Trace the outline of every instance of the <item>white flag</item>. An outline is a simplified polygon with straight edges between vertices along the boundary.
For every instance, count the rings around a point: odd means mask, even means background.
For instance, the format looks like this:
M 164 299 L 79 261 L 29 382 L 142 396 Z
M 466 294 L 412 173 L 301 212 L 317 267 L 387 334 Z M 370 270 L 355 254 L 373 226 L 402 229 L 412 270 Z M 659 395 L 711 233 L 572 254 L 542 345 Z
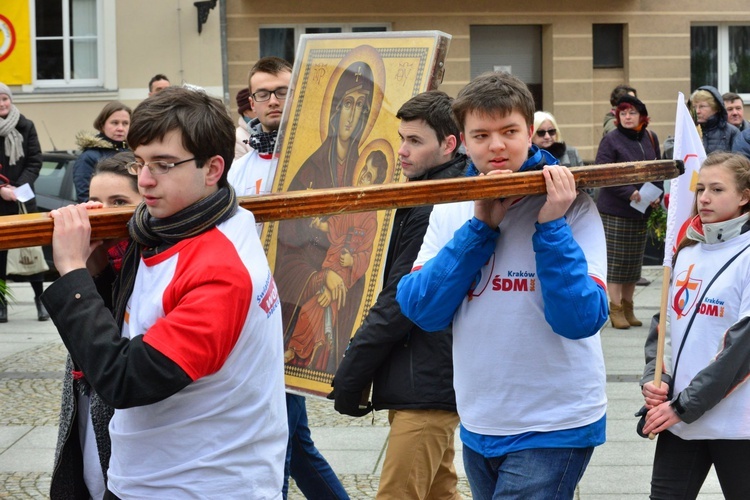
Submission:
M 670 181 L 670 194 L 667 221 L 664 266 L 671 267 L 671 261 L 678 231 L 691 215 L 695 198 L 695 187 L 697 182 L 698 172 L 706 156 L 705 150 L 692 118 L 685 103 L 684 96 L 680 91 L 678 95 L 675 129 L 675 135 L 673 159 L 683 160 L 685 170 L 683 174 Z

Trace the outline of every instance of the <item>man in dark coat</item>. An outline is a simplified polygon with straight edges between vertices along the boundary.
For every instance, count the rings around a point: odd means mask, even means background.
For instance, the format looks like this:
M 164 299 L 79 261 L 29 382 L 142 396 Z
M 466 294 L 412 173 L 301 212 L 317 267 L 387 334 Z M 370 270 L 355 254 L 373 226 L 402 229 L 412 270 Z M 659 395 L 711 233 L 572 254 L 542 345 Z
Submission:
M 452 335 L 450 331 L 427 333 L 419 328 L 402 314 L 395 297 L 397 285 L 402 276 L 410 272 L 428 226 L 432 206 L 397 209 L 385 267 L 384 288 L 348 347 L 335 375 L 333 396 L 336 410 L 343 414 L 361 416 L 373 409 L 389 409 L 390 435 L 377 498 L 427 498 L 460 498 L 456 488 L 456 474 L 454 466 L 454 433 L 459 421 L 452 382 Z M 458 152 L 460 133 L 451 113 L 451 98 L 438 90 L 417 95 L 405 103 L 398 112 L 401 146 L 398 152 L 400 164 L 409 182 L 463 176 L 467 158 Z M 372 403 L 361 404 L 363 392 L 368 390 L 371 383 L 373 387 Z

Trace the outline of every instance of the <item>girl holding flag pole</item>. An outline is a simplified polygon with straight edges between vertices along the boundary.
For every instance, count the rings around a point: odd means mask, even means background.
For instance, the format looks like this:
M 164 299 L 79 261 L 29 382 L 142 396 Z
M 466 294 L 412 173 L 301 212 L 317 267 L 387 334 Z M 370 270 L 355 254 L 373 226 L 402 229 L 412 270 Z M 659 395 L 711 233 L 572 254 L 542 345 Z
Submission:
M 663 375 L 665 384 L 661 384 L 661 353 L 653 356 L 654 322 L 646 347 L 647 366 L 644 372 L 642 391 L 648 411 L 643 432 L 659 434 L 652 473 L 651 498 L 696 498 L 710 468 L 714 466 L 725 497 L 729 499 L 750 499 L 750 392 L 750 385 L 744 383 L 750 375 L 750 201 L 750 160 L 740 155 L 727 153 L 714 153 L 705 160 L 698 174 L 693 216 L 686 226 L 673 260 L 673 277 L 668 295 L 668 311 L 672 352 L 668 374 Z

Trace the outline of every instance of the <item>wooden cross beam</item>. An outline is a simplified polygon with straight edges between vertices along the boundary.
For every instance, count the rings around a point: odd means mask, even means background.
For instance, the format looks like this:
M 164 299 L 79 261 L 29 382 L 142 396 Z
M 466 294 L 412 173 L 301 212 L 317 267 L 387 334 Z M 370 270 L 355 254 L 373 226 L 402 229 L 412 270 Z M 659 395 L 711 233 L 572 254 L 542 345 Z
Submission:
M 540 194 L 547 191 L 541 170 L 514 174 L 386 184 L 370 186 L 298 191 L 240 198 L 240 205 L 253 212 L 258 222 L 398 208 L 490 198 L 502 198 L 510 196 Z M 579 189 L 643 183 L 677 177 L 685 170 L 680 160 L 657 160 L 650 161 L 570 167 Z M 47 212 L 0 217 L 0 250 L 51 244 L 53 224 Z M 121 238 L 128 237 L 126 225 L 133 212 L 133 207 L 91 210 L 92 240 Z

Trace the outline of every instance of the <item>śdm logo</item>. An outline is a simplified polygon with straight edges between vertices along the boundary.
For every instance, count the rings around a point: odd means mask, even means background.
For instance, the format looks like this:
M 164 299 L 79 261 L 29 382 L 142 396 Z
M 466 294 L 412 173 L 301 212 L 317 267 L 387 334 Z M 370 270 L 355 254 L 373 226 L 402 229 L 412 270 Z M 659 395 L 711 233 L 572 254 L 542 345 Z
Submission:
M 672 304 L 673 310 L 677 313 L 678 318 L 685 317 L 695 305 L 701 288 L 702 280 L 692 278 L 691 275 L 695 264 L 691 264 L 687 271 L 683 271 L 675 280 L 675 291 Z
M 6 59 L 12 53 L 16 43 L 16 35 L 12 24 L 8 18 L 0 14 L 0 62 Z

